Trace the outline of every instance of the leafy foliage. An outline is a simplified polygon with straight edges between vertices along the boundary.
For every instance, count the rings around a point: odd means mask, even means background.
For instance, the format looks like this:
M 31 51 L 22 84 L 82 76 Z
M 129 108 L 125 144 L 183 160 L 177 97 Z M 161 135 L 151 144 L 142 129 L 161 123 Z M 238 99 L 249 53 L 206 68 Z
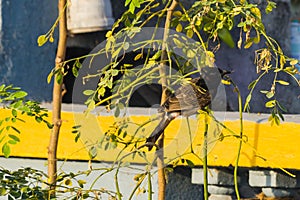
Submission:
M 11 85 L 6 86 L 4 84 L 0 86 L 0 103 L 2 103 L 2 109 L 12 110 L 11 111 L 10 115 L 5 117 L 4 119 L 0 119 L 0 145 L 2 145 L 2 152 L 6 158 L 10 156 L 11 150 L 11 145 L 14 145 L 20 142 L 19 135 L 21 133 L 18 127 L 18 122 L 25 122 L 20 116 L 25 114 L 30 117 L 34 118 L 37 123 L 44 123 L 49 127 L 47 128 L 52 128 L 52 124 L 47 121 L 48 114 L 46 109 L 40 107 L 39 103 L 34 101 L 24 100 L 27 95 L 26 91 L 22 91 L 19 87 L 15 87 Z
M 15 171 L 11 171 L 6 169 L 0 169 L 0 196 L 7 196 L 8 199 L 28 199 L 45 200 L 49 199 L 49 185 L 47 182 L 47 175 L 42 171 L 28 167 L 26 168 L 21 168 Z M 111 191 L 103 189 L 90 189 L 92 190 L 85 189 L 86 181 L 78 178 L 78 177 L 83 176 L 88 176 L 92 171 L 87 169 L 87 171 L 77 172 L 76 174 L 72 173 L 68 173 L 62 172 L 58 174 L 57 183 L 57 191 L 59 199 L 86 199 L 90 198 L 95 199 L 100 199 L 102 194 L 106 194 L 114 199 L 115 193 Z
M 238 87 L 234 85 L 235 89 L 239 94 L 239 106 L 241 126 L 239 135 L 232 132 L 232 136 L 240 140 L 240 149 L 244 141 L 242 111 L 250 111 L 250 106 L 254 90 L 266 74 L 271 74 L 275 76 L 269 87 L 261 91 L 266 97 L 265 107 L 271 110 L 269 121 L 273 124 L 280 125 L 280 120 L 284 120 L 283 113 L 285 109 L 276 98 L 276 88 L 278 84 L 288 86 L 289 82 L 277 78 L 279 73 L 285 73 L 293 77 L 297 72 L 295 66 L 298 62 L 297 60 L 286 56 L 278 43 L 267 34 L 262 20 L 263 10 L 257 5 L 244 0 L 237 1 L 225 0 L 195 1 L 189 8 L 179 1 L 179 8 L 172 12 L 170 27 L 175 31 L 169 34 L 169 29 L 164 29 L 164 34 L 169 35 L 166 42 L 156 38 L 155 31 L 150 39 L 134 43 L 134 38 L 146 27 L 154 21 L 154 29 L 161 27 L 168 13 L 172 0 L 166 0 L 159 2 L 151 0 L 126 0 L 125 5 L 128 9 L 106 34 L 106 46 L 95 53 L 67 61 L 61 65 L 67 66 L 69 61 L 75 61 L 71 71 L 76 78 L 82 66 L 79 61 L 85 58 L 91 58 L 90 66 L 97 55 L 105 55 L 110 62 L 95 74 L 88 74 L 85 78 L 99 77 L 97 89 L 89 89 L 83 92 L 87 97 L 86 104 L 88 113 L 100 105 L 106 103 L 106 108 L 114 110 L 114 116 L 119 119 L 124 118 L 111 125 L 101 140 L 90 146 L 89 153 L 91 159 L 96 158 L 99 147 L 106 150 L 120 148 L 120 153 L 110 169 L 117 168 L 115 175 L 117 192 L 115 197 L 122 198 L 118 185 L 118 172 L 121 166 L 125 164 L 124 159 L 129 156 L 139 156 L 148 163 L 146 171 L 136 176 L 137 185 L 134 189 L 133 195 L 147 178 L 150 183 L 148 191 L 151 199 L 151 176 L 150 169 L 153 163 L 147 156 L 139 144 L 144 141 L 144 137 L 138 137 L 138 133 L 143 132 L 143 126 L 147 124 L 134 124 L 136 131 L 131 134 L 127 131 L 128 125 L 133 123 L 121 112 L 128 106 L 130 97 L 136 87 L 143 84 L 158 83 L 161 77 L 165 78 L 170 91 L 174 90 L 173 86 L 177 83 L 181 84 L 189 80 L 186 76 L 197 72 L 204 66 L 213 64 L 215 58 L 214 54 L 223 44 L 233 47 L 248 49 L 259 43 L 265 43 L 264 47 L 255 51 L 255 61 L 258 78 L 248 85 L 250 91 L 242 109 L 242 102 Z M 183 155 L 179 155 L 175 158 L 170 160 L 166 163 L 176 166 L 178 164 L 186 164 L 193 168 L 194 163 Z M 42 45 L 49 40 L 53 42 L 53 31 L 58 22 L 55 23 L 48 33 L 38 38 L 38 46 Z M 58 75 L 58 83 L 66 73 L 62 66 L 59 70 L 52 70 L 48 77 L 49 83 L 53 75 Z M 159 67 L 167 63 L 171 72 L 175 67 L 178 73 L 166 75 L 159 73 Z M 268 0 L 264 11 L 267 15 L 276 7 L 276 3 Z M 132 62 L 124 63 L 126 53 L 130 50 L 136 53 Z M 75 125 L 73 132 L 77 141 L 80 136 L 80 127 Z M 233 38 L 231 34 L 233 29 L 240 29 L 240 38 Z M 137 70 L 134 65 L 134 61 L 143 61 L 143 66 Z M 63 176 L 58 181 L 65 180 L 66 185 L 70 185 L 70 176 Z M 189 153 L 201 160 L 192 147 Z M 5 152 L 10 152 L 7 143 L 3 147 Z M 82 198 L 87 198 L 89 193 L 80 193 Z M 10 136 L 10 140 L 17 141 L 17 137 Z M 181 56 L 176 55 L 176 51 L 182 52 Z M 111 96 L 106 96 L 107 92 L 112 92 Z M 130 153 L 124 154 L 127 148 Z M 196 68 L 190 68 L 193 63 Z M 12 116 L 17 115 L 14 110 Z M 123 79 L 117 80 L 120 75 Z M 237 171 L 238 159 L 235 170 Z M 79 182 L 80 187 L 83 182 Z M 196 58 L 200 55 L 201 59 Z

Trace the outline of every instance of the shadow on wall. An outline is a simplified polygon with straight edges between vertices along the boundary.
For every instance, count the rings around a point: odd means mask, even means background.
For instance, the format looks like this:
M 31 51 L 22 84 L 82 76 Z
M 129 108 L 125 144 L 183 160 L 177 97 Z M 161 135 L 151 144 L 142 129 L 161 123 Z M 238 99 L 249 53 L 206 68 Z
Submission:
M 130 99 L 129 106 L 134 107 L 152 107 L 152 106 L 160 103 L 161 93 L 161 86 L 158 84 L 144 84 L 135 90 L 132 95 Z M 66 92 L 63 97 L 63 103 L 73 103 L 72 98 L 73 90 L 73 86 L 76 78 L 75 77 L 72 72 L 72 67 L 75 61 L 71 61 L 66 68 L 68 72 L 64 79 L 64 83 L 66 91 Z M 75 58 L 89 54 L 91 50 L 90 48 L 76 47 L 68 47 L 67 50 L 66 56 L 66 60 L 70 59 Z M 127 56 L 126 54 L 126 59 L 120 63 L 120 67 L 123 63 L 134 63 L 135 67 L 143 63 L 140 61 L 132 61 L 136 54 L 128 54 Z M 110 96 L 110 93 L 107 93 L 106 96 Z M 80 102 L 75 102 L 78 103 L 84 103 L 84 101 Z M 96 89 L 96 84 L 95 87 Z

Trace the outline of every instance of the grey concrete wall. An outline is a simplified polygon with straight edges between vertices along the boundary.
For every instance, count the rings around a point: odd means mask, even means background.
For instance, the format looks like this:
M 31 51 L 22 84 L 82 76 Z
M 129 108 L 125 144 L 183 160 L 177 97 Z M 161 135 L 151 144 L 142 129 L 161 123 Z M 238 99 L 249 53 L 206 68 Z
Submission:
M 20 1 L 12 0 L 1 0 L 1 16 L 2 24 L 1 28 L 0 53 L 0 84 L 13 84 L 20 87 L 29 93 L 29 96 L 34 99 L 41 101 L 49 101 L 51 98 L 51 85 L 47 84 L 46 78 L 54 63 L 57 37 L 55 37 L 55 43 L 46 45 L 42 47 L 38 47 L 37 42 L 37 37 L 41 34 L 46 33 L 51 27 L 57 16 L 57 1 L 24 0 Z

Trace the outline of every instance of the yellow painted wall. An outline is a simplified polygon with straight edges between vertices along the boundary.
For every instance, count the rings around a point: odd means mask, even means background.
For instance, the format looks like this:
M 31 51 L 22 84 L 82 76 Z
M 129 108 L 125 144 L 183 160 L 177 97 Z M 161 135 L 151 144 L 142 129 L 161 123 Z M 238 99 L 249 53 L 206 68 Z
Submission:
M 246 167 L 272 167 L 276 168 L 281 167 L 287 168 L 300 169 L 300 150 L 299 146 L 300 136 L 300 124 L 292 122 L 284 122 L 279 126 L 271 126 L 269 122 L 259 123 L 248 121 L 244 121 L 244 139 L 248 141 L 243 144 L 243 148 L 239 165 Z M 59 140 L 58 159 L 85 160 L 89 159 L 87 150 L 93 145 L 98 143 L 103 137 L 104 133 L 108 130 L 114 121 L 121 121 L 111 116 L 97 116 L 92 115 L 86 116 L 80 113 L 64 112 L 62 114 L 63 123 Z M 173 162 L 175 158 L 180 158 L 180 155 L 186 153 L 185 158 L 192 160 L 194 164 L 201 165 L 201 160 L 196 157 L 201 155 L 203 140 L 203 120 L 189 119 L 190 128 L 192 133 L 190 136 L 186 118 L 174 120 L 165 131 L 165 156 L 167 162 Z M 46 158 L 50 131 L 44 123 L 39 124 L 33 119 L 27 116 L 21 116 L 27 123 L 17 122 L 16 126 L 21 130 L 20 138 L 21 142 L 12 146 L 11 156 L 22 157 L 27 157 Z M 225 166 L 234 165 L 237 153 L 239 139 L 227 131 L 223 129 L 223 141 L 218 140 L 219 136 L 213 136 L 216 126 L 211 124 L 209 134 L 208 161 L 211 166 Z M 148 116 L 130 116 L 130 120 L 136 124 L 131 123 L 127 129 L 127 138 L 131 136 L 142 141 L 139 145 L 143 145 L 143 141 L 151 132 L 158 122 L 156 121 L 148 124 L 135 135 L 138 125 L 143 123 L 151 118 Z M 119 145 L 117 148 L 108 150 L 99 150 L 96 159 L 104 161 L 114 161 L 124 145 Z M 70 132 L 75 124 L 82 124 L 81 131 L 81 141 L 75 143 L 74 139 L 75 135 Z M 238 133 L 239 129 L 239 120 L 234 121 L 225 121 L 225 125 Z M 130 155 L 125 161 L 140 163 L 144 163 L 146 160 L 137 155 L 133 161 Z M 148 161 L 151 162 L 153 158 L 153 151 L 149 152 L 144 148 Z M 1 119 L 8 115 L 10 111 L 1 109 L 0 118 Z M 190 141 L 193 140 L 192 147 L 197 156 L 193 155 L 187 153 L 191 151 Z M 120 155 L 125 155 L 131 151 L 126 150 Z M 51 112 L 49 112 L 49 121 L 51 121 Z M 2 134 L 9 134 L 5 130 Z M 217 131 L 214 133 L 221 133 Z

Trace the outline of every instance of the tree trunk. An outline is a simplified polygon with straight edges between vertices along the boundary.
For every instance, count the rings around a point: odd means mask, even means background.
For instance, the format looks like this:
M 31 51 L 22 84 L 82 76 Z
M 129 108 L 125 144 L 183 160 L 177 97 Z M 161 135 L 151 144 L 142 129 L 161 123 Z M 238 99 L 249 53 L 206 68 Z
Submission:
M 50 138 L 48 149 L 48 182 L 50 185 L 50 190 L 49 194 L 51 197 L 55 197 L 56 182 L 57 176 L 57 149 L 59 136 L 60 128 L 62 124 L 61 115 L 62 91 L 62 80 L 63 74 L 59 72 L 60 73 L 55 73 L 54 79 L 53 92 L 53 103 L 52 101 L 53 106 L 52 110 L 53 114 L 52 119 L 53 124 L 53 128 L 51 133 Z M 61 71 L 62 63 L 65 59 L 66 45 L 67 38 L 66 19 L 66 0 L 58 0 L 59 25 L 59 37 L 56 57 L 55 60 L 55 71 Z
M 166 61 L 168 58 L 166 50 L 166 43 L 169 36 L 169 31 L 172 14 L 175 8 L 178 4 L 178 0 L 173 0 L 171 5 L 168 10 L 166 18 L 165 27 L 162 46 L 161 62 L 159 67 L 160 76 L 162 87 L 162 91 L 161 104 L 165 101 L 167 97 L 166 94 L 167 83 L 166 74 Z M 164 134 L 163 132 L 158 142 L 158 147 L 159 147 L 156 152 L 157 159 L 158 175 L 158 200 L 165 200 L 166 181 L 164 163 Z

